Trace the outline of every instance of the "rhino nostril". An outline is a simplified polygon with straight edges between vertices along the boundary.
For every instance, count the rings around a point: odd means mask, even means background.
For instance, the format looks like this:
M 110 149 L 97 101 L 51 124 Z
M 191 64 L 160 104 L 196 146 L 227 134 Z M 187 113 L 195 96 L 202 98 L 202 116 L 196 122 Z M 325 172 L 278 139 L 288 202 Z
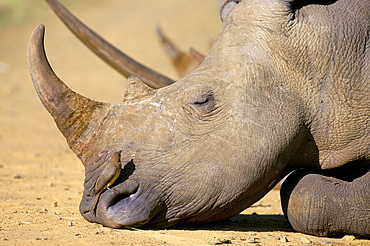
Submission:
M 128 199 L 132 199 L 137 192 L 138 191 L 138 187 L 135 188 L 135 189 L 130 192 L 125 193 L 121 193 L 114 197 L 111 202 L 110 205 L 111 206 L 115 206 L 119 203 L 123 203 L 121 202 L 126 201 L 126 203 Z

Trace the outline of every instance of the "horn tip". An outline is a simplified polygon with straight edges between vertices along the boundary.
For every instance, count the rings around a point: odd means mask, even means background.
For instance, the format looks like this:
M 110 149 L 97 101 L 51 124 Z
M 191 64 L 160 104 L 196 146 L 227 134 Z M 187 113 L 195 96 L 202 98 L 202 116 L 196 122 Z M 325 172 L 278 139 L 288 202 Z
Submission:
M 45 26 L 42 24 L 39 25 L 35 28 L 34 32 L 40 33 L 44 33 L 45 31 Z
M 38 40 L 43 39 L 45 32 L 45 26 L 43 24 L 39 24 L 41 25 L 38 25 L 32 33 L 30 38 L 29 41 L 28 48 L 30 48 L 30 46 L 33 42 L 37 42 L 34 40 Z
M 45 29 L 45 26 L 42 24 L 40 24 L 36 27 L 39 29 Z

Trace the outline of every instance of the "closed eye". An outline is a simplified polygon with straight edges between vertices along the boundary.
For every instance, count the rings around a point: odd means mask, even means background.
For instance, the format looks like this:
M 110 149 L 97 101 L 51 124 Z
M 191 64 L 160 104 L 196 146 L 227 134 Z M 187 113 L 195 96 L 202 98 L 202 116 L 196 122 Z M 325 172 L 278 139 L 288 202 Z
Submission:
M 194 89 L 187 99 L 188 103 L 186 103 L 184 108 L 187 113 L 192 116 L 198 119 L 204 120 L 209 117 L 213 115 L 213 113 L 217 108 L 217 101 L 215 97 L 215 93 L 213 89 L 207 86 L 208 87 L 203 87 Z
M 207 97 L 201 100 L 196 101 L 192 104 L 199 106 L 209 103 L 211 100 L 210 96 Z

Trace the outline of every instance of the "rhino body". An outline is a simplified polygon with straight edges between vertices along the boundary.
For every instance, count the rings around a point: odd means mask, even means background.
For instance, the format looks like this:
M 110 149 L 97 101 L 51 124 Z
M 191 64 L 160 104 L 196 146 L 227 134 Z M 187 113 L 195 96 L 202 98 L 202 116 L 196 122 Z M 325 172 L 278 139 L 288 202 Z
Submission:
M 285 181 L 282 188 L 282 203 L 284 211 L 293 228 L 301 232 L 317 235 L 340 236 L 347 234 L 370 237 L 370 35 L 370 2 L 366 0 L 313 1 L 265 0 L 221 1 L 219 3 L 223 26 L 218 38 L 200 66 L 188 75 L 173 84 L 171 80 L 151 84 L 147 78 L 129 77 L 125 86 L 125 96 L 121 105 L 93 101 L 70 90 L 51 70 L 43 50 L 44 26 L 39 26 L 31 37 L 28 50 L 29 67 L 32 79 L 40 99 L 52 116 L 69 145 L 85 166 L 86 174 L 83 197 L 80 206 L 81 214 L 88 220 L 114 228 L 127 227 L 160 228 L 212 222 L 234 216 L 263 197 L 284 176 L 294 171 Z M 96 181 L 116 153 L 120 155 L 121 174 L 109 188 L 102 191 L 95 208 L 91 209 L 94 202 Z M 56 11 L 63 14 L 64 9 L 54 0 L 47 0 Z M 108 54 L 104 58 L 113 64 L 117 59 L 110 59 Z M 135 69 L 129 73 L 141 76 Z M 68 26 L 67 17 L 62 17 Z

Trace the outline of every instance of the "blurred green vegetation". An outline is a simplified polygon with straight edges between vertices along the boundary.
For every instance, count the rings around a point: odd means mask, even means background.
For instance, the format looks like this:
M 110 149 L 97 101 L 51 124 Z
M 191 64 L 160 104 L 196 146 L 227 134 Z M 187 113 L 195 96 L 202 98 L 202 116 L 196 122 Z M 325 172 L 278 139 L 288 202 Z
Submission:
M 11 24 L 20 24 L 24 23 L 27 19 L 33 16 L 34 12 L 35 11 L 30 11 L 31 9 L 36 7 L 37 9 L 37 5 L 41 5 L 39 1 L 31 0 L 1 0 L 0 3 L 0 25 Z
M 16 18 L 15 15 L 20 13 L 22 11 L 18 10 L 18 11 L 15 9 L 19 9 L 19 6 L 21 2 L 18 0 L 2 0 L 4 1 L 0 2 L 0 25 L 2 25 L 6 23 L 11 21 L 11 20 Z
M 44 0 L 0 0 L 0 27 L 6 24 L 15 25 L 23 24 L 24 23 L 31 18 L 36 18 L 43 15 L 43 13 L 47 13 L 44 11 L 49 11 L 47 6 Z M 88 4 L 92 2 L 96 2 L 98 0 L 81 0 L 77 1 L 69 0 L 63 0 L 62 3 L 67 5 L 70 7 L 73 5 L 84 5 Z

